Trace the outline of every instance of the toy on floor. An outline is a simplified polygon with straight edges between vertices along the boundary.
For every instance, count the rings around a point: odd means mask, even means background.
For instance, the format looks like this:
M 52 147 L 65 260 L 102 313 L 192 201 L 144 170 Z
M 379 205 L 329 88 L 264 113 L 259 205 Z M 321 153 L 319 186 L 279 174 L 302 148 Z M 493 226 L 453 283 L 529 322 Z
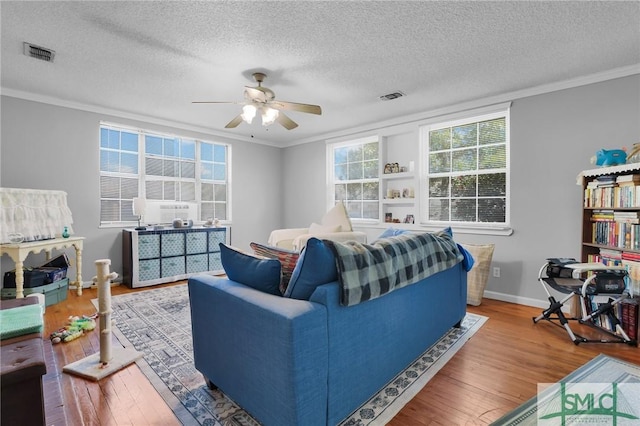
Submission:
M 62 342 L 69 342 L 83 335 L 85 331 L 90 331 L 96 328 L 96 320 L 97 314 L 89 316 L 85 315 L 81 317 L 75 316 L 70 316 L 68 319 L 68 325 L 50 334 L 50 339 L 53 344 L 56 344 Z

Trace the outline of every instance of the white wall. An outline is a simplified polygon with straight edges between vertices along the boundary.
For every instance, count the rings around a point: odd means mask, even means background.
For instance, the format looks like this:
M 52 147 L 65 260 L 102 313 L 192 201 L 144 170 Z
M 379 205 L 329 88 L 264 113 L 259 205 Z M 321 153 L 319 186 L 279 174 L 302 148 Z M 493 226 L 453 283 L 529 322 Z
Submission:
M 493 265 L 501 268 L 501 278 L 490 277 L 487 289 L 488 296 L 521 303 L 546 305 L 546 295 L 537 280 L 538 270 L 547 257 L 580 257 L 582 191 L 576 184 L 576 177 L 581 170 L 593 168 L 589 159 L 599 148 L 618 148 L 640 142 L 640 75 L 634 76 L 513 100 L 511 111 L 511 216 L 513 235 L 507 236 L 456 234 L 457 241 L 477 244 L 496 243 Z M 304 226 L 319 219 L 325 210 L 326 172 L 326 149 L 325 140 L 288 148 L 284 152 L 285 227 Z M 370 237 L 374 237 L 382 231 L 383 227 L 368 230 Z M 417 131 L 414 142 L 418 144 Z
M 281 225 L 283 193 L 280 187 L 281 171 L 281 150 L 278 148 L 232 140 L 186 130 L 172 128 L 94 113 L 2 96 L 1 107 L 0 186 L 5 187 L 62 190 L 68 193 L 68 204 L 73 214 L 75 235 L 84 237 L 82 278 L 87 283 L 96 273 L 94 260 L 108 258 L 112 261 L 112 270 L 122 274 L 121 228 L 99 228 L 99 124 L 100 120 L 218 142 L 229 142 L 232 146 L 232 244 L 248 250 L 250 241 L 266 242 L 270 231 Z M 2 256 L 2 271 L 13 269 L 13 264 L 7 256 Z M 25 264 L 37 265 L 42 256 L 31 256 Z M 76 258 L 70 250 L 70 259 Z

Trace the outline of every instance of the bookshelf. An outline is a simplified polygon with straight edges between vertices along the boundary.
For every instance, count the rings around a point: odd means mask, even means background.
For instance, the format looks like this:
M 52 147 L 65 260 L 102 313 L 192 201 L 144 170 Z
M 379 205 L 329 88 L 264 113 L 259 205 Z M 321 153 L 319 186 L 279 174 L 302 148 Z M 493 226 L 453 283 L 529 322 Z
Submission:
M 583 192 L 581 258 L 581 262 L 600 262 L 610 265 L 622 265 L 628 269 L 628 286 L 634 297 L 621 303 L 618 317 L 622 320 L 623 328 L 630 327 L 631 339 L 638 339 L 638 305 L 640 294 L 640 163 L 622 165 L 586 170 L 580 173 L 578 183 L 582 185 Z

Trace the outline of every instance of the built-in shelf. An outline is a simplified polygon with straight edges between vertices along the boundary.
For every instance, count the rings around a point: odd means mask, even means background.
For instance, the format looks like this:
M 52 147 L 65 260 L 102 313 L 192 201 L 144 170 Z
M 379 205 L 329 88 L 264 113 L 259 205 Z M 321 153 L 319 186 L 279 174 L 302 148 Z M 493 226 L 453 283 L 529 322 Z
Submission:
M 415 174 L 414 172 L 400 172 L 398 173 L 391 173 L 383 174 L 381 175 L 381 179 L 410 179 L 414 178 Z
M 391 199 L 384 199 L 382 200 L 382 204 L 392 205 L 414 205 L 415 203 L 415 198 L 395 198 Z

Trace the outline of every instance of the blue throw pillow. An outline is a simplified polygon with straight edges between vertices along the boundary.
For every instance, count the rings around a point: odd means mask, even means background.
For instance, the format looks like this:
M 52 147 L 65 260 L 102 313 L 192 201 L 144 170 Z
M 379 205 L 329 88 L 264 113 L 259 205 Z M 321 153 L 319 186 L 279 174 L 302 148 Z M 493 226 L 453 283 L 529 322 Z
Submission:
M 267 259 L 254 256 L 237 250 L 221 242 L 220 245 L 221 262 L 226 274 L 229 279 L 267 293 L 277 295 L 281 294 L 279 288 L 281 277 L 281 265 L 279 260 L 275 259 Z
M 378 239 L 385 238 L 387 238 L 404 234 L 410 232 L 409 230 L 403 229 L 396 229 L 398 228 L 388 227 L 378 238 Z
M 303 300 L 308 300 L 317 286 L 334 281 L 338 279 L 334 253 L 320 240 L 312 237 L 307 242 L 305 247 L 299 257 L 284 295 L 286 297 Z

